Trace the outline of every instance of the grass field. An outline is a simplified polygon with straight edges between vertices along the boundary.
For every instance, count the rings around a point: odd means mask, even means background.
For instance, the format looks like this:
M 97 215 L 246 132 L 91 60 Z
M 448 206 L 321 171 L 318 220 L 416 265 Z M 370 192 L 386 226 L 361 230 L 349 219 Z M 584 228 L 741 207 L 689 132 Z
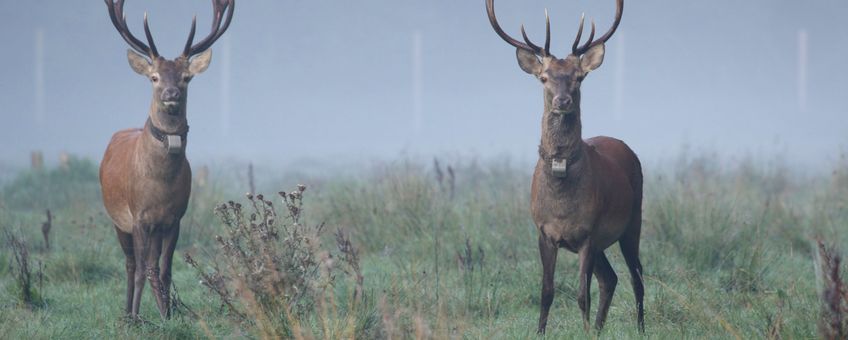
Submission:
M 529 170 L 501 161 L 471 161 L 439 165 L 415 161 L 381 163 L 342 175 L 306 176 L 296 168 L 274 177 L 275 169 L 266 169 L 257 184 L 281 215 L 286 208 L 277 192 L 307 185 L 297 226 L 304 228 L 302 240 L 291 235 L 293 221 L 280 217 L 280 251 L 315 257 L 305 269 L 285 258 L 276 259 L 285 266 L 282 291 L 302 294 L 253 294 L 248 281 L 232 281 L 243 268 L 226 255 L 215 236 L 235 235 L 214 211 L 229 200 L 248 206 L 246 181 L 232 169 L 213 169 L 206 184 L 195 183 L 190 209 L 184 219 L 175 263 L 174 282 L 181 302 L 171 320 L 160 322 L 148 283 L 140 312 L 147 322 L 127 322 L 123 317 L 125 281 L 124 259 L 100 200 L 95 163 L 74 159 L 68 168 L 21 172 L 5 183 L 0 198 L 0 226 L 3 230 L 0 252 L 0 336 L 13 339 L 122 338 L 238 338 L 242 337 L 363 338 L 536 338 L 541 276 L 535 229 L 529 214 Z M 816 240 L 848 250 L 848 162 L 844 158 L 823 175 L 801 175 L 778 162 L 718 161 L 707 155 L 646 167 L 642 256 L 645 273 L 646 337 L 666 339 L 715 338 L 818 338 L 823 306 Z M 563 251 L 557 265 L 557 293 L 549 322 L 548 339 L 595 337 L 598 333 L 584 331 L 576 300 L 577 256 Z M 638 338 L 634 300 L 627 271 L 617 245 L 606 251 L 620 280 L 602 338 Z M 189 253 L 206 275 L 217 270 L 238 286 L 229 296 L 234 308 L 227 307 L 183 257 Z M 31 287 L 29 303 L 22 298 L 20 269 L 11 240 L 22 240 L 27 248 Z M 50 234 L 52 249 L 45 248 L 41 228 L 48 207 L 55 215 Z M 340 250 L 334 234 L 339 227 L 345 230 L 357 252 Z M 309 238 L 321 222 L 325 223 L 323 237 Z M 593 314 L 597 307 L 597 282 L 592 289 Z M 357 293 L 357 274 L 362 276 L 361 293 Z

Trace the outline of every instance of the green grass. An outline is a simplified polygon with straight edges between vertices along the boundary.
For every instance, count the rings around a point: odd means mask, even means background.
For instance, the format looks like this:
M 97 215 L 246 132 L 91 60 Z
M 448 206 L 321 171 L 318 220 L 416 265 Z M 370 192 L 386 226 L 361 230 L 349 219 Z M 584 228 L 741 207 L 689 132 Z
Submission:
M 281 187 L 259 188 L 270 195 L 302 181 L 309 186 L 304 211 L 310 223 L 325 221 L 329 229 L 346 228 L 360 252 L 368 306 L 354 313 L 375 313 L 364 334 L 380 337 L 535 339 L 541 278 L 535 228 L 529 214 L 529 171 L 504 162 L 475 162 L 454 165 L 454 186 L 443 168 L 440 182 L 432 165 L 411 161 L 396 161 L 338 176 L 312 177 L 283 176 L 265 180 Z M 775 333 L 784 338 L 816 338 L 821 303 L 815 271 L 815 237 L 820 237 L 839 248 L 848 250 L 848 162 L 837 163 L 827 175 L 798 175 L 778 163 L 762 164 L 746 161 L 728 165 L 704 156 L 646 169 L 642 257 L 645 273 L 646 336 L 650 338 L 766 338 Z M 0 333 L 9 338 L 213 338 L 262 337 L 252 324 L 234 320 L 181 257 L 187 251 L 200 258 L 219 252 L 213 237 L 224 230 L 212 212 L 216 204 L 244 196 L 245 187 L 234 187 L 231 176 L 213 177 L 208 186 L 195 188 L 174 261 L 174 280 L 182 300 L 200 317 L 195 319 L 182 312 L 169 321 L 160 322 L 148 285 L 142 301 L 142 316 L 150 322 L 135 324 L 123 320 L 125 280 L 124 259 L 99 199 L 95 165 L 80 159 L 70 169 L 23 173 L 3 187 L 0 199 L 0 226 L 21 233 L 29 245 L 32 261 L 43 264 L 43 284 L 38 290 L 45 302 L 42 307 L 23 308 L 13 293 L 15 282 L 9 265 L 12 255 L 5 242 L 0 250 Z M 577 271 L 576 255 L 561 251 L 556 274 L 557 293 L 548 326 L 548 338 L 586 338 L 576 301 Z M 617 245 L 606 251 L 620 279 L 602 338 L 642 338 L 636 330 L 635 304 L 627 270 Z M 341 281 L 335 290 L 333 309 L 317 310 L 304 319 L 305 337 L 332 337 L 348 304 L 351 286 Z M 51 252 L 44 248 L 40 232 L 45 207 L 54 210 Z M 593 283 L 593 311 L 597 310 L 597 283 Z

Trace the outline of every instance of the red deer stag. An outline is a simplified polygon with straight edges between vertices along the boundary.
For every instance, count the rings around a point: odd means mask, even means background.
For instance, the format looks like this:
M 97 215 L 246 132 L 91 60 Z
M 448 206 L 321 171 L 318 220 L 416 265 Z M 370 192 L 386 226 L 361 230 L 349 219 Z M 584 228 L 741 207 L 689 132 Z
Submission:
M 603 327 L 618 279 L 603 250 L 618 242 L 629 269 L 636 298 L 638 327 L 644 332 L 642 269 L 638 255 L 641 229 L 642 173 L 640 162 L 634 152 L 622 141 L 608 137 L 596 137 L 583 141 L 581 134 L 580 86 L 586 75 L 601 66 L 605 51 L 604 43 L 614 34 L 621 20 L 624 0 L 617 0 L 616 17 L 611 29 L 597 40 L 593 40 L 595 35 L 594 22 L 587 43 L 580 45 L 584 22 L 582 18 L 571 54 L 564 59 L 559 59 L 550 53 L 550 19 L 546 17 L 546 38 L 544 47 L 532 44 L 522 25 L 521 31 L 524 42 L 512 38 L 501 29 L 495 16 L 493 0 L 487 0 L 487 11 L 490 22 L 496 33 L 509 44 L 517 48 L 517 59 L 522 70 L 538 78 L 544 90 L 544 109 L 539 157 L 533 177 L 531 192 L 531 212 L 539 232 L 539 246 L 543 271 L 540 314 L 538 332 L 544 334 L 550 309 L 554 296 L 554 276 L 557 253 L 560 247 L 579 254 L 579 282 L 578 303 L 582 313 L 585 328 L 589 329 L 590 287 L 593 272 L 597 276 L 600 290 L 600 299 L 595 326 L 599 330 Z
M 128 50 L 129 64 L 135 72 L 150 79 L 153 89 L 153 97 L 145 128 L 123 130 L 114 134 L 106 151 L 100 167 L 100 177 L 104 205 L 116 228 L 118 239 L 126 257 L 127 286 L 126 311 L 133 319 L 137 318 L 146 275 L 150 283 L 162 319 L 170 317 L 170 304 L 171 264 L 180 229 L 180 221 L 186 210 L 190 194 L 191 170 L 185 155 L 188 126 L 186 116 L 187 88 L 192 77 L 205 71 L 211 60 L 211 46 L 229 27 L 233 14 L 235 0 L 212 0 L 214 15 L 211 34 L 195 45 L 196 17 L 193 22 L 183 53 L 173 61 L 160 56 L 154 43 L 145 13 L 144 28 L 148 46 L 134 36 L 128 28 L 123 10 L 124 0 L 105 0 L 112 23 L 132 49 Z M 160 254 L 162 268 L 160 273 Z

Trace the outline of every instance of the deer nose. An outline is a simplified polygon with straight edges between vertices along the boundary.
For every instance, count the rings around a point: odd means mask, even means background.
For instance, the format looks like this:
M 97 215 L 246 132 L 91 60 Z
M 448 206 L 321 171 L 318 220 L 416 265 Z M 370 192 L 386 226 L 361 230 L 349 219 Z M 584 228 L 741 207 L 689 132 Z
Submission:
M 573 102 L 572 96 L 568 95 L 564 95 L 566 96 L 555 96 L 552 101 L 553 101 L 553 105 L 555 110 L 566 110 L 570 108 Z
M 174 102 L 179 101 L 181 96 L 181 92 L 178 88 L 174 87 L 169 87 L 165 89 L 164 89 L 161 95 L 161 101 L 166 102 Z

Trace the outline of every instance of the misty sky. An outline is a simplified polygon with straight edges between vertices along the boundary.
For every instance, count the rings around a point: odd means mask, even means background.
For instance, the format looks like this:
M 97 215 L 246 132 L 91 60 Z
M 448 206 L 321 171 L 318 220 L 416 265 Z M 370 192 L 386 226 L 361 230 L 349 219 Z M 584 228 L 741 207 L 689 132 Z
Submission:
M 312 0 L 238 0 L 232 27 L 213 48 L 212 67 L 193 81 L 189 91 L 189 159 L 196 163 L 228 158 L 284 164 L 302 158 L 331 161 L 396 158 L 401 155 L 461 154 L 488 157 L 506 156 L 527 163 L 536 157 L 543 103 L 539 82 L 519 69 L 512 49 L 493 32 L 486 18 L 484 0 Z M 584 138 L 602 134 L 622 138 L 647 161 L 674 156 L 685 145 L 694 150 L 708 150 L 730 155 L 783 155 L 792 163 L 817 167 L 837 159 L 840 151 L 848 148 L 848 3 L 843 0 L 776 1 L 772 0 L 652 1 L 625 1 L 624 21 L 608 45 L 604 65 L 588 77 L 582 88 Z M 104 1 L 0 0 L 0 63 L 4 69 L 0 90 L 0 164 L 26 164 L 30 150 L 43 150 L 50 163 L 61 150 L 99 160 L 113 131 L 144 125 L 151 97 L 150 83 L 128 68 L 125 43 L 110 23 Z M 564 57 L 573 40 L 581 12 L 596 20 L 600 31 L 607 30 L 614 14 L 614 0 L 496 0 L 501 25 L 516 38 L 522 22 L 537 42 L 544 40 L 544 8 L 551 10 L 554 55 Z M 126 11 L 131 30 L 141 38 L 143 11 L 149 11 L 152 30 L 161 54 L 173 58 L 182 50 L 193 14 L 198 14 L 198 35 L 207 35 L 212 10 L 208 0 L 148 1 L 128 0 Z

